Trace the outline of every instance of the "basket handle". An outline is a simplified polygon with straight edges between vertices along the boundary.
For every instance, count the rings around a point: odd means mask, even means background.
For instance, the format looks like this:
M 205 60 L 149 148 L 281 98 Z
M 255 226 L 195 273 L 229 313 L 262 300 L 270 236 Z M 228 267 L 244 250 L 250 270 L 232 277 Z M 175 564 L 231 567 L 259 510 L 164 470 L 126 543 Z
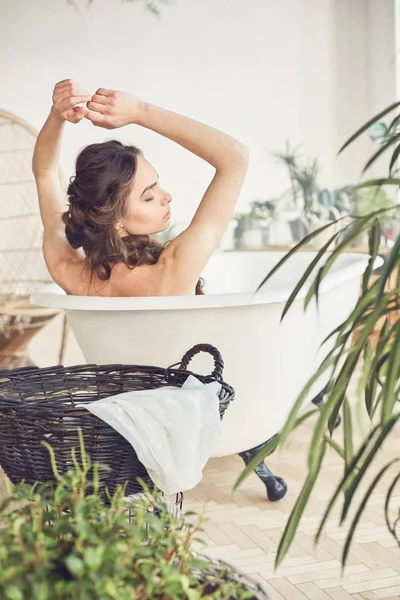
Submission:
M 181 361 L 180 366 L 181 369 L 186 370 L 190 361 L 191 361 L 194 356 L 202 351 L 207 352 L 213 356 L 214 360 L 214 369 L 211 374 L 211 376 L 218 381 L 222 381 L 223 378 L 222 375 L 224 364 L 222 357 L 218 349 L 211 345 L 203 343 L 204 344 L 198 344 L 186 352 Z

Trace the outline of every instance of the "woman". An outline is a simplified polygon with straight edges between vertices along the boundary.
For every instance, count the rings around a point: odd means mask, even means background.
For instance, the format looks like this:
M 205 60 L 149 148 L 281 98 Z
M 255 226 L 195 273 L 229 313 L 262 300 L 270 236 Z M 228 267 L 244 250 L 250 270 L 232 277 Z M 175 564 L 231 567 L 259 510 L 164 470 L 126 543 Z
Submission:
M 225 231 L 232 216 L 247 171 L 248 157 L 246 148 L 235 139 L 209 126 L 150 104 L 128 93 L 99 88 L 92 98 L 78 83 L 69 79 L 60 82 L 55 86 L 50 114 L 38 137 L 33 158 L 33 170 L 36 181 L 44 230 L 43 247 L 44 257 L 51 276 L 68 294 L 114 296 L 168 296 L 201 293 L 199 277 Z M 149 236 L 167 229 L 170 221 L 172 196 L 160 186 L 157 173 L 138 148 L 124 145 L 115 140 L 91 145 L 83 149 L 76 159 L 76 177 L 71 178 L 68 190 L 69 209 L 64 214 L 64 194 L 59 182 L 58 165 L 64 122 L 79 123 L 85 117 L 96 126 L 111 129 L 134 124 L 150 129 L 179 144 L 213 166 L 215 173 L 188 228 L 164 247 L 152 240 Z

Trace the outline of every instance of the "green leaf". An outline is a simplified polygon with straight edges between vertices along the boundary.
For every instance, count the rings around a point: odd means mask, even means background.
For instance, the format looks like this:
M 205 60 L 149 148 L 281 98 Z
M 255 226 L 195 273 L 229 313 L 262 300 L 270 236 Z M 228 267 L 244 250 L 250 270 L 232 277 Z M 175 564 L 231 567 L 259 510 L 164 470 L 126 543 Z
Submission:
M 84 552 L 84 562 L 90 569 L 95 571 L 101 566 L 105 550 L 105 548 L 102 544 L 96 547 L 87 547 Z
M 16 585 L 12 584 L 7 586 L 5 590 L 6 598 L 8 600 L 25 600 L 24 595 Z
M 278 547 L 275 563 L 275 568 L 278 568 L 288 551 L 292 542 L 298 527 L 301 517 L 303 514 L 311 493 L 314 488 L 323 460 L 325 452 L 325 444 L 318 456 L 318 463 L 313 473 L 309 473 L 288 520 Z
M 392 429 L 398 420 L 398 415 L 383 426 L 379 426 L 380 432 L 375 442 L 370 449 L 368 453 L 364 458 L 363 463 L 359 465 L 359 469 L 348 488 L 343 505 L 341 519 L 341 523 L 343 523 L 347 515 L 354 495 L 364 475 L 371 464 L 378 451 L 379 451 L 385 439 Z
M 393 185 L 400 186 L 400 179 L 392 177 L 383 178 L 368 180 L 352 187 L 352 190 L 357 190 L 365 188 L 372 187 L 387 185 Z M 393 209 L 397 207 L 390 207 L 392 208 L 383 209 L 386 211 Z M 378 211 L 370 214 L 377 214 L 382 211 Z
M 391 176 L 393 168 L 396 164 L 398 158 L 400 154 L 400 143 L 394 151 L 392 155 L 389 167 L 389 173 Z
M 380 223 L 378 219 L 374 219 L 372 226 L 369 233 L 369 252 L 370 256 L 367 268 L 363 276 L 363 282 L 362 286 L 363 294 L 364 295 L 368 292 L 369 284 L 370 277 L 374 269 L 374 265 L 379 249 L 381 237 L 381 230 Z
M 318 459 L 316 451 L 320 443 L 327 419 L 330 411 L 336 410 L 342 403 L 351 378 L 358 361 L 359 356 L 376 320 L 376 317 L 373 313 L 370 318 L 370 323 L 364 329 L 354 345 L 351 349 L 351 353 L 346 360 L 337 378 L 325 404 L 320 411 L 320 416 L 317 423 L 314 428 L 312 435 L 308 457 L 308 461 L 309 471 L 314 468 L 315 463 Z
M 376 476 L 368 488 L 359 506 L 357 511 L 352 520 L 348 535 L 345 542 L 342 558 L 342 561 L 345 566 L 347 559 L 351 543 L 357 526 L 360 520 L 369 499 L 376 486 L 379 482 L 382 477 L 386 472 L 392 465 L 400 460 L 400 459 L 396 458 L 383 467 Z
M 334 407 L 330 408 L 328 419 L 328 429 L 331 437 L 333 435 L 334 431 L 336 428 L 336 423 L 339 415 L 343 400 L 337 402 Z M 344 399 L 344 394 L 343 397 Z
M 382 111 L 377 115 L 371 119 L 355 132 L 345 143 L 339 150 L 339 154 L 356 139 L 363 133 L 367 130 L 375 123 L 383 118 L 387 114 L 391 112 L 400 105 L 400 102 L 396 102 L 388 107 Z
M 305 303 L 305 307 L 307 307 L 314 296 L 318 294 L 318 290 L 320 283 L 325 276 L 346 247 L 348 246 L 369 227 L 370 221 L 374 218 L 374 214 L 362 217 L 358 217 L 356 221 L 346 228 L 347 230 L 342 240 L 330 255 L 323 266 L 309 290 L 306 296 Z
M 388 422 L 391 417 L 397 398 L 396 385 L 399 379 L 400 365 L 400 321 L 398 321 L 393 328 L 395 334 L 392 346 L 391 347 L 387 364 L 387 368 L 385 382 L 382 391 L 381 414 L 381 421 L 383 424 Z
M 343 448 L 334 440 L 330 437 L 329 436 L 325 436 L 325 440 L 337 453 L 344 461 L 345 457 L 345 454 Z
M 394 536 L 397 540 L 396 533 L 396 527 L 392 527 L 390 522 L 389 515 L 389 506 L 392 495 L 397 485 L 400 480 L 400 472 L 393 480 L 387 492 L 387 496 L 386 497 L 384 511 L 385 509 L 385 518 L 387 526 L 389 530 Z
M 400 137 L 400 135 L 396 135 L 396 136 L 391 137 L 388 141 L 382 144 L 381 146 L 373 155 L 367 162 L 363 169 L 363 173 L 367 171 L 370 166 L 375 162 L 377 158 L 383 154 L 389 147 L 399 141 Z
M 346 217 L 342 217 L 336 221 L 331 222 L 317 230 L 312 232 L 304 238 L 289 251 L 273 268 L 267 275 L 259 285 L 256 291 L 256 294 L 266 282 L 271 279 L 272 276 L 299 250 L 306 245 L 313 239 L 321 233 L 339 222 Z
M 363 442 L 357 453 L 354 457 L 349 469 L 345 471 L 343 476 L 331 498 L 326 509 L 318 529 L 315 540 L 317 543 L 322 533 L 325 524 L 339 495 L 346 485 L 348 480 L 351 475 L 351 471 L 356 469 L 358 463 L 369 447 L 378 431 L 378 425 L 371 430 L 371 431 Z
M 286 303 L 283 311 L 281 317 L 281 321 L 282 321 L 296 298 L 299 292 L 306 282 L 312 272 L 326 251 L 332 243 L 339 233 L 337 231 L 328 241 L 323 247 L 317 254 L 311 262 L 303 274 L 301 278 L 290 295 Z
M 309 449 L 307 460 L 309 472 L 313 474 L 319 462 L 319 453 L 325 437 L 324 432 L 330 412 L 338 405 L 340 406 L 343 401 L 343 395 L 335 394 L 335 388 L 332 393 L 328 396 L 328 400 L 326 400 L 324 405 L 320 408 L 320 412 L 318 420 L 313 429 Z
M 280 438 L 278 433 L 271 438 L 268 442 L 246 466 L 234 484 L 231 496 L 248 476 L 252 474 L 253 470 L 270 454 L 280 445 Z M 320 411 L 317 407 L 313 409 L 308 411 L 299 417 L 297 419 L 293 428 L 294 430 L 306 420 Z
M 348 318 L 339 326 L 328 335 L 322 342 L 321 347 L 335 334 L 339 333 L 336 344 L 337 347 L 344 345 L 347 343 L 349 336 L 358 326 L 363 316 L 374 300 L 375 292 L 372 286 L 358 301 Z
M 367 360 L 364 360 L 363 373 L 360 383 L 364 389 L 364 400 L 368 415 L 372 420 L 377 387 L 377 361 L 379 364 L 379 359 L 382 355 L 383 350 L 387 342 L 389 331 L 389 324 L 387 318 L 384 324 L 380 331 L 378 341 L 374 350 L 371 347 L 370 354 Z
M 324 372 L 334 364 L 333 359 L 327 357 L 321 364 L 317 371 L 308 381 L 295 402 L 283 427 L 279 435 L 281 445 L 285 442 L 289 434 L 293 429 L 296 422 L 296 416 L 315 382 L 319 379 Z M 324 406 L 320 411 L 324 409 Z
M 400 245 L 400 235 L 396 241 L 392 248 L 390 253 L 382 268 L 381 272 L 377 286 L 377 293 L 378 299 L 382 295 L 388 279 L 392 272 L 396 267 L 399 261 Z
M 70 555 L 66 558 L 65 563 L 66 565 L 71 574 L 77 576 L 81 575 L 84 571 L 84 565 L 82 561 L 78 556 L 74 555 Z
M 353 429 L 352 425 L 351 412 L 348 400 L 345 398 L 343 405 L 343 431 L 344 441 L 343 439 L 345 458 L 345 462 L 346 470 L 349 470 L 350 466 L 352 463 L 354 457 L 353 440 Z
M 396 115 L 391 122 L 387 128 L 387 132 L 389 133 L 397 127 L 397 126 L 400 122 L 400 115 Z
M 277 434 L 271 438 L 265 446 L 263 446 L 259 453 L 248 463 L 236 481 L 233 487 L 232 493 L 237 490 L 240 485 L 253 471 L 255 467 L 259 465 L 266 456 L 275 450 L 278 445 L 279 441 L 279 434 Z

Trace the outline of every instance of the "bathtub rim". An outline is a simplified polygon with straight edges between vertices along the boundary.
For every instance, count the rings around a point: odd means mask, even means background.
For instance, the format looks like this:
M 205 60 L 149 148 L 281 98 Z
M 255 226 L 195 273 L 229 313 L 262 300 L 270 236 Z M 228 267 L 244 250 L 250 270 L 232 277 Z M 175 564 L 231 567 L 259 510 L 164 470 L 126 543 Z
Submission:
M 220 308 L 253 305 L 282 303 L 287 301 L 293 289 L 289 287 L 255 293 L 249 292 L 214 294 L 208 294 L 201 296 L 116 297 L 103 297 L 67 295 L 55 282 L 43 286 L 30 296 L 30 302 L 34 305 L 68 310 L 99 311 L 130 311 Z M 336 271 L 331 271 L 322 282 L 320 288 L 320 294 L 326 293 L 342 284 L 346 283 L 363 274 L 368 264 L 369 255 L 362 253 L 348 253 L 354 260 Z M 297 301 L 305 298 L 308 288 L 303 288 L 297 296 Z M 379 268 L 383 263 L 383 259 L 377 256 L 374 263 L 374 269 Z M 268 254 L 285 255 L 281 252 L 270 252 Z M 312 252 L 298 252 L 310 256 Z M 258 253 L 246 252 L 250 255 Z

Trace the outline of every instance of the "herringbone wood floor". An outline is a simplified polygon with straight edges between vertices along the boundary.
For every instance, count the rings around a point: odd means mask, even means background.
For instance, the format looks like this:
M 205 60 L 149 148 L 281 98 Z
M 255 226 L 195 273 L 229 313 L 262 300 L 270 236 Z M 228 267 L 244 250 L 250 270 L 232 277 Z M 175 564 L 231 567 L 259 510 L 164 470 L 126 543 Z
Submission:
M 275 573 L 273 565 L 278 543 L 289 515 L 306 475 L 306 456 L 312 425 L 310 420 L 296 430 L 285 448 L 269 457 L 266 462 L 272 471 L 286 480 L 289 487 L 287 495 L 280 502 L 272 503 L 267 500 L 263 485 L 255 475 L 247 479 L 232 498 L 231 489 L 244 464 L 238 456 L 210 460 L 204 471 L 203 481 L 194 489 L 185 493 L 184 509 L 200 511 L 205 507 L 206 522 L 203 537 L 208 544 L 208 553 L 232 563 L 263 583 L 272 600 L 376 600 L 384 598 L 388 600 L 400 599 L 400 548 L 385 527 L 383 511 L 388 479 L 383 480 L 370 502 L 357 532 L 343 577 L 341 577 L 341 557 L 346 529 L 338 527 L 334 519 L 330 520 L 318 546 L 314 548 L 313 537 L 334 484 L 341 476 L 342 462 L 332 450 L 326 458 L 323 471 L 311 499 L 297 535 L 282 566 Z M 41 366 L 56 364 L 61 321 L 54 320 L 31 344 L 31 358 Z M 396 430 L 382 449 L 374 470 L 400 454 L 400 429 Z M 84 360 L 72 336 L 68 344 L 65 364 L 81 364 Z M 0 498 L 4 497 L 5 485 L 0 471 Z M 399 517 L 400 493 L 399 488 L 394 503 Z M 339 427 L 334 434 L 339 441 L 343 429 Z
M 334 484 L 341 476 L 342 463 L 335 453 L 329 452 L 324 468 L 295 539 L 281 567 L 275 573 L 274 562 L 277 546 L 298 492 L 304 482 L 306 453 L 310 437 L 311 423 L 305 423 L 292 437 L 285 449 L 269 457 L 266 462 L 272 471 L 286 480 L 289 489 L 286 497 L 274 504 L 266 499 L 263 483 L 252 474 L 232 497 L 231 489 L 244 464 L 238 456 L 210 460 L 204 472 L 203 480 L 196 488 L 185 494 L 185 509 L 199 511 L 205 506 L 205 514 L 208 520 L 204 525 L 204 539 L 209 545 L 207 552 L 212 556 L 225 559 L 262 582 L 272 600 L 357 600 L 400 599 L 400 548 L 386 528 L 383 511 L 388 478 L 381 484 L 372 498 L 358 529 L 343 576 L 341 574 L 341 557 L 347 527 L 339 528 L 336 519 L 329 521 L 319 545 L 314 547 L 313 537 Z M 382 450 L 376 464 L 375 473 L 379 464 L 383 465 L 396 455 L 400 446 L 400 428 Z M 399 515 L 400 488 L 394 500 Z M 339 439 L 343 432 L 340 426 L 334 435 Z

